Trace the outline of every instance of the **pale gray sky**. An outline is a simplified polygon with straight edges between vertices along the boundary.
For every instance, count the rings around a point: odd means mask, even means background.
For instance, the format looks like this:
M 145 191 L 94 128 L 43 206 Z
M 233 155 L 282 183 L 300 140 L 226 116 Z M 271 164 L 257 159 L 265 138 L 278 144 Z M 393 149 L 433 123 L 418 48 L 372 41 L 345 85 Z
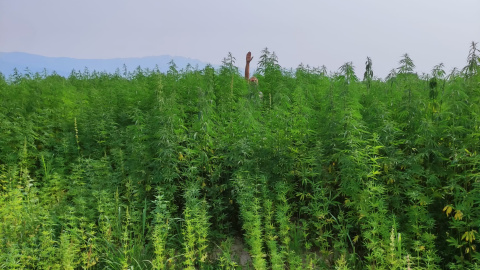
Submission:
M 243 70 L 246 52 L 252 51 L 255 67 L 261 51 L 265 46 L 276 52 L 283 67 L 295 67 L 301 63 L 317 66 L 325 65 L 330 70 L 336 70 L 346 62 L 352 61 L 358 74 L 363 74 L 366 57 L 372 57 L 374 74 L 385 77 L 392 68 L 396 68 L 402 55 L 408 53 L 416 65 L 416 72 L 430 72 L 433 66 L 443 61 L 448 71 L 454 67 L 463 67 L 466 63 L 470 42 L 480 42 L 480 0 L 310 0 L 288 1 L 246 0 L 242 1 L 220 0 L 134 0 L 0 0 L 0 52 L 25 52 L 48 56 L 58 56 L 80 58 L 109 58 L 172 55 L 189 57 L 218 65 L 230 50 L 237 59 L 237 65 Z

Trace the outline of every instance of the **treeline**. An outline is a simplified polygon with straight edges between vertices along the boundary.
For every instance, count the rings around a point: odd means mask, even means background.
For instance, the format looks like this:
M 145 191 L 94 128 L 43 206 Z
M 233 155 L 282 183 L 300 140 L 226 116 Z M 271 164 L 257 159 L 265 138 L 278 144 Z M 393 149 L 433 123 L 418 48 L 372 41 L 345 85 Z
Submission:
M 0 269 L 371 269 L 478 269 L 480 258 L 478 251 L 480 222 L 480 60 L 476 44 L 472 43 L 465 68 L 446 72 L 441 64 L 435 66 L 430 74 L 416 75 L 413 62 L 406 53 L 385 80 L 376 79 L 371 58 L 367 58 L 364 77 L 358 78 L 351 63 L 346 63 L 335 72 L 301 65 L 295 70 L 284 70 L 278 64 L 275 54 L 264 49 L 257 70 L 259 85 L 247 84 L 230 53 L 219 69 L 177 69 L 173 61 L 167 74 L 152 70 L 125 71 L 109 74 L 85 71 L 72 73 L 68 78 L 45 74 L 16 73 L 8 78 L 0 77 Z

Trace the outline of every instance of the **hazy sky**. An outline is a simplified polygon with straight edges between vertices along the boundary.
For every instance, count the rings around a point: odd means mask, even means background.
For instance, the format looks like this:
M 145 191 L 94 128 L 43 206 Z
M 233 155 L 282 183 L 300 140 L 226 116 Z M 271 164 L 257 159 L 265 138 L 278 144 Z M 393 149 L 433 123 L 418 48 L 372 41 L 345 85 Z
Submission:
M 399 67 L 398 62 L 403 54 L 408 53 L 416 65 L 416 72 L 430 72 L 433 66 L 443 62 L 448 72 L 452 68 L 465 66 L 471 41 L 480 42 L 480 0 L 304 0 L 296 1 L 272 0 L 242 1 L 220 0 L 129 0 L 0 0 L 0 52 L 25 52 L 43 55 L 82 58 L 113 58 L 169 55 L 190 57 L 217 65 L 231 51 L 237 60 L 236 64 L 243 70 L 246 52 L 253 51 L 255 68 L 261 51 L 265 46 L 278 55 L 280 65 L 284 67 L 296 67 L 301 63 L 317 66 L 325 65 L 330 71 L 336 70 L 346 62 L 352 61 L 358 74 L 363 74 L 366 57 L 372 57 L 374 74 L 383 77 L 393 68 Z

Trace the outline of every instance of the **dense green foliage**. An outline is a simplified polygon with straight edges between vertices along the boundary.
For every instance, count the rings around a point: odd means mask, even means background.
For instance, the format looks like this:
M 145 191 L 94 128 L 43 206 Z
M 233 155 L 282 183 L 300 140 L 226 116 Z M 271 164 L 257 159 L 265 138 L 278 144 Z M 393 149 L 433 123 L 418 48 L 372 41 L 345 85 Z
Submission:
M 113 74 L 74 72 L 68 78 L 43 74 L 16 74 L 9 78 L 0 78 L 0 269 L 238 269 L 479 269 L 480 256 L 477 250 L 480 226 L 480 82 L 478 51 L 472 43 L 466 68 L 446 74 L 441 64 L 422 76 L 415 75 L 413 62 L 406 53 L 385 81 L 375 78 L 371 58 L 367 59 L 364 80 L 358 79 L 351 63 L 344 64 L 336 73 L 301 65 L 295 70 L 284 70 L 278 65 L 274 54 L 265 49 L 259 63 L 258 74 L 259 85 L 248 85 L 229 54 L 218 71 L 210 67 L 200 70 L 189 67 L 179 71 L 173 62 L 168 73 L 140 69 Z

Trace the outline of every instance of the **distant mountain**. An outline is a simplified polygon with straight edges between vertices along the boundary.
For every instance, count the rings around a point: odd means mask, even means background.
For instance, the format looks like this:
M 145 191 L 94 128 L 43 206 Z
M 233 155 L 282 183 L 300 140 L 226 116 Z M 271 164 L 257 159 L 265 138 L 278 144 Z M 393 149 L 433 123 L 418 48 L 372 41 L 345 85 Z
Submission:
M 63 57 L 48 57 L 26 53 L 16 52 L 6 53 L 0 52 L 0 72 L 7 77 L 13 73 L 15 67 L 21 73 L 25 73 L 26 68 L 33 73 L 37 72 L 42 73 L 46 68 L 48 75 L 54 71 L 58 74 L 66 77 L 70 75 L 72 70 L 83 71 L 86 67 L 91 72 L 94 70 L 102 72 L 114 73 L 118 67 L 122 73 L 125 64 L 128 71 L 133 71 L 139 66 L 143 69 L 153 69 L 158 65 L 160 72 L 166 72 L 169 67 L 169 63 L 172 59 L 180 70 L 189 64 L 193 67 L 203 68 L 208 64 L 199 60 L 176 56 L 174 57 L 168 55 L 136 58 L 95 59 L 79 59 Z

